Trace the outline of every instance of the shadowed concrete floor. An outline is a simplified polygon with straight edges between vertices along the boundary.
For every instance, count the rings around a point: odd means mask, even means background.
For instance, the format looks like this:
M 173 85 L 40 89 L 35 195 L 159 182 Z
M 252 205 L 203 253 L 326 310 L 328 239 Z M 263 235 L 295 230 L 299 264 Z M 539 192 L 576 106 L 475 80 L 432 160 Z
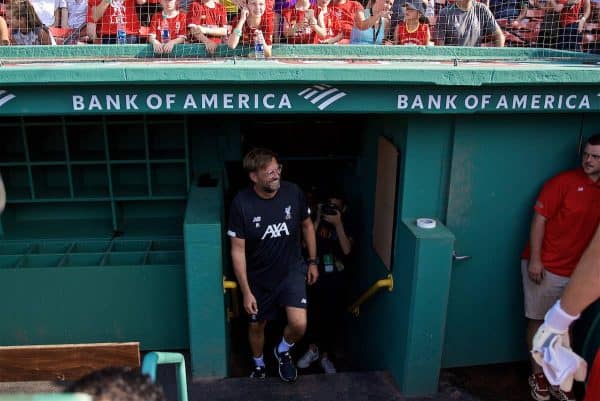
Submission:
M 292 384 L 282 382 L 278 377 L 271 377 L 264 380 L 245 378 L 206 379 L 188 381 L 188 393 L 189 401 L 324 401 L 486 401 L 472 396 L 457 388 L 448 387 L 435 396 L 407 398 L 401 395 L 388 372 L 343 372 L 334 375 L 316 374 L 300 376 L 297 382 Z M 12 382 L 8 383 L 0 383 L 0 394 L 29 393 L 45 393 L 62 391 L 64 383 L 48 382 Z M 159 369 L 157 381 L 162 385 L 169 400 L 177 401 L 174 373 L 164 369 Z

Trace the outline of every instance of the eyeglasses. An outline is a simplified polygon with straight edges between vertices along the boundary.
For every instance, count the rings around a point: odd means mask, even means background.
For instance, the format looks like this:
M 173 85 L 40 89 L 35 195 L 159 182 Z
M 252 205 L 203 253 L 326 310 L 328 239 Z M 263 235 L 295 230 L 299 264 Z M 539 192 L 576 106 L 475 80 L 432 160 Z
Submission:
M 274 178 L 276 175 L 279 176 L 281 175 L 282 169 L 283 166 L 280 163 L 277 168 L 265 172 L 265 176 L 266 176 L 269 178 Z
M 584 151 L 582 154 L 582 158 L 583 160 L 587 160 L 588 157 L 595 161 L 600 161 L 600 154 L 592 154 Z

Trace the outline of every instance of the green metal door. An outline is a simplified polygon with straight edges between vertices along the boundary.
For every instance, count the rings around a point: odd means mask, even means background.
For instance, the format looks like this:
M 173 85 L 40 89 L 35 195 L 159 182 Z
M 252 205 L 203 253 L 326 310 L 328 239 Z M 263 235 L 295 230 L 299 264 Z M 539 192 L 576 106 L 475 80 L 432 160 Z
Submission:
M 520 271 L 520 253 L 527 239 L 533 202 L 543 182 L 558 172 L 575 165 L 581 128 L 581 115 L 513 115 L 509 116 L 459 116 L 456 121 L 449 188 L 447 215 L 447 225 L 456 236 L 455 253 L 448 306 L 442 366 L 449 367 L 485 364 L 526 359 L 525 331 Z

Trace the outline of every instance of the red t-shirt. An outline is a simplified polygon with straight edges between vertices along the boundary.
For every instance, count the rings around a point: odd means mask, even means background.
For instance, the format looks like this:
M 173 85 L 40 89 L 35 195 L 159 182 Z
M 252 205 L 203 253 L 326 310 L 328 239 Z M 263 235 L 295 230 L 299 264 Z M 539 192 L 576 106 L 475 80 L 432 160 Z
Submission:
M 566 4 L 568 0 L 562 0 L 558 3 L 565 4 L 564 8 L 560 11 L 560 26 L 564 27 L 573 23 L 577 22 L 580 18 L 580 14 L 581 2 L 579 2 L 570 6 Z
M 282 15 L 283 19 L 292 27 L 298 23 L 302 23 L 305 19 L 306 10 L 298 10 L 293 6 L 283 10 Z M 293 36 L 287 37 L 287 44 L 308 44 L 314 42 L 312 37 L 313 31 L 307 23 L 306 25 L 306 29 L 302 31 L 296 31 Z
M 325 40 L 339 35 L 342 30 L 342 25 L 336 14 L 332 8 L 329 8 L 327 13 L 324 14 L 323 17 L 324 24 L 327 31 L 325 38 L 320 38 L 317 34 L 313 32 L 313 43 L 318 44 L 323 43 Z M 322 9 L 316 5 L 312 6 L 316 17 L 318 20 L 321 13 L 322 13 Z
M 584 401 L 596 401 L 600 400 L 600 350 L 598 350 L 589 375 L 587 383 L 586 393 Z
M 117 23 L 121 14 L 123 17 L 127 34 L 135 35 L 139 35 L 140 26 L 140 22 L 136 12 L 136 5 L 135 0 L 113 0 L 97 23 L 98 27 L 97 29 L 100 35 L 117 35 Z M 88 7 L 88 21 L 91 21 L 91 13 L 92 7 L 98 6 L 103 0 L 89 0 Z
M 343 39 L 350 39 L 352 31 L 354 24 L 356 13 L 364 10 L 363 6 L 359 2 L 352 0 L 348 0 L 342 4 L 337 3 L 330 7 L 340 22 L 340 24 L 343 34 Z
M 600 182 L 593 182 L 581 169 L 577 169 L 564 172 L 554 177 L 544 184 L 534 207 L 536 212 L 546 218 L 546 223 L 541 252 L 541 259 L 544 266 L 548 271 L 561 276 L 569 277 L 572 273 L 585 249 L 588 245 L 600 222 Z M 529 243 L 522 255 L 524 259 L 529 259 Z
M 429 26 L 426 24 L 422 24 L 420 23 L 416 30 L 410 33 L 407 28 L 405 23 L 399 23 L 396 27 L 396 36 L 399 45 L 427 45 L 427 39 L 429 30 Z
M 226 8 L 220 3 L 216 1 L 214 3 L 214 7 L 210 7 L 195 1 L 191 3 L 187 16 L 188 16 L 188 24 L 193 24 L 208 27 L 224 27 L 227 23 L 227 15 Z M 211 40 L 217 43 L 221 43 L 222 37 L 210 37 Z
M 181 37 L 185 38 L 187 30 L 187 20 L 185 12 L 179 12 L 175 17 L 167 18 L 167 22 L 169 26 L 170 36 L 170 40 L 177 39 L 175 38 Z M 152 17 L 149 26 L 149 34 L 155 35 L 157 39 L 161 40 L 161 28 L 163 17 L 163 12 L 156 12 Z
M 260 23 L 259 28 L 263 33 L 265 40 L 266 45 L 272 45 L 273 31 L 273 12 L 267 11 L 262 15 Z M 242 28 L 242 35 L 240 38 L 240 42 L 244 45 L 254 45 L 254 34 L 257 28 L 249 28 L 247 21 Z M 232 22 L 232 27 L 236 28 L 240 17 L 236 16 Z

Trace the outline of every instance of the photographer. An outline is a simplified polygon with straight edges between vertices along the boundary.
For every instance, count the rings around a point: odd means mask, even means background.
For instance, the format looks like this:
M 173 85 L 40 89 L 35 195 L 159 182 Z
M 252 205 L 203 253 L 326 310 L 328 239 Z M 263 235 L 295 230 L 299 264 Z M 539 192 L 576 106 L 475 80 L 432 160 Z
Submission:
M 319 274 L 319 281 L 313 286 L 309 288 L 308 316 L 309 320 L 307 338 L 310 344 L 306 353 L 298 360 L 297 367 L 306 368 L 312 363 L 320 359 L 320 364 L 325 373 L 336 373 L 336 369 L 330 357 L 334 351 L 335 335 L 338 331 L 339 322 L 344 310 L 344 291 L 346 287 L 346 268 L 348 257 L 352 249 L 353 241 L 348 230 L 347 223 L 344 219 L 346 205 L 343 195 L 336 193 L 331 193 L 326 202 L 318 205 L 315 223 Z

